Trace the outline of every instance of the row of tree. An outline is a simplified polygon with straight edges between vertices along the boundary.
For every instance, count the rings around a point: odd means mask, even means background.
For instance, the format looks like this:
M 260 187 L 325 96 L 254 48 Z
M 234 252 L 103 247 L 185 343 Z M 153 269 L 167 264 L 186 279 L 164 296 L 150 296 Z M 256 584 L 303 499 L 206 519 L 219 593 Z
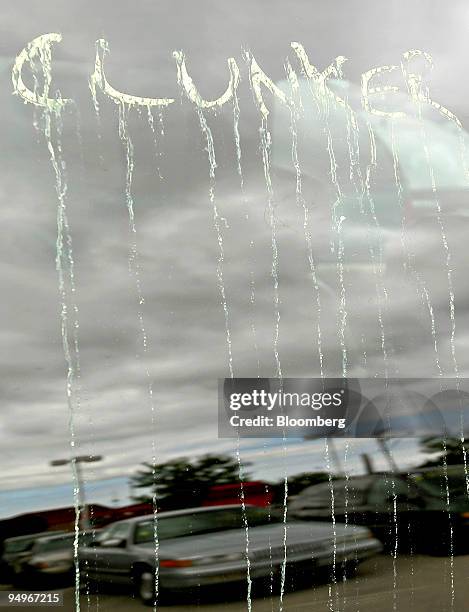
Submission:
M 156 501 L 162 507 L 169 509 L 201 505 L 207 498 L 212 487 L 216 485 L 237 484 L 242 480 L 247 482 L 253 478 L 249 469 L 252 464 L 244 462 L 241 475 L 238 460 L 228 455 L 207 454 L 193 460 L 183 457 L 158 464 L 144 463 L 141 468 L 131 479 L 132 489 L 143 490 L 141 494 L 134 496 L 135 501 L 143 502 Z M 421 442 L 422 450 L 433 455 L 419 467 L 433 467 L 464 464 L 469 461 L 469 442 L 454 438 L 423 438 Z M 289 497 L 297 494 L 307 487 L 327 480 L 330 476 L 326 472 L 311 471 L 288 477 L 288 491 Z M 267 484 L 274 497 L 274 501 L 282 501 L 284 493 L 284 480 Z

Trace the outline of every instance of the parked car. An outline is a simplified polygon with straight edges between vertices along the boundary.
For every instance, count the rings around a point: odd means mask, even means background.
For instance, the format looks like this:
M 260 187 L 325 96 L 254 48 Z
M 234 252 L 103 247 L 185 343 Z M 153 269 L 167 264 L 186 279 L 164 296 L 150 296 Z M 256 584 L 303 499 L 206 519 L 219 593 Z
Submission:
M 331 507 L 333 503 L 335 521 L 367 526 L 386 547 L 391 549 L 408 550 L 410 546 L 415 551 L 445 554 L 462 550 L 469 532 L 469 505 L 466 478 L 462 465 L 446 468 L 432 468 L 397 474 L 381 473 L 339 479 L 305 488 L 289 505 L 289 513 L 298 519 L 323 521 L 332 519 Z
M 100 535 L 98 547 L 83 548 L 80 557 L 80 571 L 84 585 L 99 582 L 122 583 L 133 585 L 144 603 L 152 606 L 156 598 L 155 577 L 158 564 L 158 592 L 160 598 L 170 591 L 210 585 L 219 585 L 246 580 L 248 556 L 250 565 L 250 576 L 254 579 L 268 577 L 279 572 L 284 558 L 284 540 L 285 528 L 281 515 L 266 508 L 246 506 L 246 518 L 249 528 L 249 549 L 246 553 L 246 532 L 241 505 L 195 508 L 158 513 L 156 527 L 159 544 L 155 544 L 155 521 L 153 515 L 121 521 L 110 526 Z M 357 563 L 379 552 L 382 547 L 366 528 L 337 525 L 334 530 L 328 523 L 288 522 L 286 529 L 286 545 L 288 566 L 307 565 L 312 569 L 319 566 L 330 566 L 334 563 Z
M 37 539 L 43 536 L 49 536 L 65 533 L 60 531 L 52 532 L 48 531 L 9 538 L 4 541 L 2 561 L 5 566 L 8 580 L 15 582 L 18 576 L 22 573 L 24 564 L 28 561 L 31 556 L 31 552 L 34 544 Z
M 71 575 L 74 570 L 74 551 L 75 533 L 67 533 L 58 535 L 51 535 L 47 537 L 42 537 L 37 539 L 34 544 L 31 551 L 31 556 L 23 566 L 23 571 L 30 579 L 57 576 L 66 576 Z M 78 546 L 80 551 L 82 547 L 92 543 L 97 536 L 96 531 L 87 531 L 79 534 Z

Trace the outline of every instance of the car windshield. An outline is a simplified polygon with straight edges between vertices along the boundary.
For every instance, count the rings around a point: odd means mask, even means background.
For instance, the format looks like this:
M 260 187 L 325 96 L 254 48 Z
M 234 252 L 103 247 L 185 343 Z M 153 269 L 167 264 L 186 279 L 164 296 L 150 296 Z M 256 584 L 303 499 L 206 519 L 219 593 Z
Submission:
M 244 518 L 250 528 L 280 522 L 281 518 L 278 514 L 265 508 L 247 508 L 244 517 L 241 506 L 237 508 L 224 509 L 202 512 L 195 512 L 191 514 L 184 514 L 158 519 L 157 524 L 157 534 L 159 540 L 231 530 L 244 528 Z M 155 542 L 154 520 L 149 519 L 137 525 L 134 538 L 136 544 Z
M 12 540 L 5 542 L 4 547 L 5 552 L 8 553 L 24 552 L 28 550 L 31 546 L 33 542 L 33 538 L 29 539 Z
M 94 541 L 101 542 L 112 539 L 124 539 L 127 537 L 129 530 L 129 523 L 124 521 L 125 522 L 118 522 L 110 525 L 105 529 L 90 538 L 90 534 L 87 534 L 87 540 L 84 542 L 90 544 Z

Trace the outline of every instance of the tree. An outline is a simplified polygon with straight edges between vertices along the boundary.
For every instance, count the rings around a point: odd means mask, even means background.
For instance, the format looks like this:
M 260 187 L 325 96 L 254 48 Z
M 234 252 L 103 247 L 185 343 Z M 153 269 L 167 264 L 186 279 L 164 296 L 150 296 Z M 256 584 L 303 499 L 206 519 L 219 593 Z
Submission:
M 158 505 L 165 509 L 170 509 L 200 506 L 206 498 L 209 490 L 214 485 L 239 483 L 239 463 L 230 456 L 206 454 L 194 460 L 183 457 L 159 464 L 143 463 L 143 468 L 130 478 L 132 487 L 140 489 L 150 489 L 143 494 L 133 498 L 137 501 L 148 502 L 155 496 Z M 243 462 L 243 479 L 249 480 L 250 476 L 245 470 L 246 466 L 251 465 Z
M 420 467 L 431 467 L 447 465 L 464 465 L 464 454 L 466 453 L 469 462 L 469 441 L 462 441 L 457 438 L 448 438 L 444 439 L 436 437 L 429 437 L 421 439 L 421 445 L 426 453 L 437 453 L 437 456 L 424 462 Z

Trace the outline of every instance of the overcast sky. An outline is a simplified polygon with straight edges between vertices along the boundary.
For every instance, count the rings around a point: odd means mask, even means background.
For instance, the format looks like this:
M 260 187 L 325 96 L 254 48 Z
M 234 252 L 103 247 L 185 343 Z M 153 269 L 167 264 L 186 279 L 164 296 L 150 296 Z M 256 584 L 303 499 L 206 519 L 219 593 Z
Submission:
M 2 7 L 0 92 L 2 145 L 0 199 L 1 346 L 0 479 L 2 515 L 68 500 L 70 468 L 50 468 L 49 461 L 70 455 L 70 416 L 66 399 L 67 368 L 62 347 L 58 278 L 55 266 L 57 200 L 54 174 L 43 135 L 41 114 L 12 94 L 11 71 L 15 56 L 35 37 L 52 31 L 63 34 L 63 42 L 53 47 L 53 89 L 76 102 L 63 116 L 62 153 L 66 168 L 68 216 L 73 245 L 80 371 L 75 383 L 73 424 L 78 454 L 103 454 L 104 460 L 86 469 L 88 479 L 106 481 L 95 489 L 98 501 L 126 498 L 126 478 L 143 461 L 214 452 L 235 452 L 235 441 L 217 438 L 217 380 L 229 375 L 228 325 L 234 376 L 276 376 L 276 309 L 272 273 L 272 240 L 259 138 L 260 117 L 251 94 L 243 51 L 250 50 L 273 81 L 283 81 L 286 56 L 294 63 L 290 42 L 303 42 L 312 62 L 322 69 L 340 54 L 348 57 L 343 74 L 355 96 L 361 72 L 383 64 L 399 64 L 403 52 L 417 47 L 433 54 L 432 96 L 464 119 L 467 114 L 467 10 L 465 3 L 407 2 L 238 2 L 234 3 L 153 1 L 41 2 L 20 0 Z M 317 207 L 309 222 L 318 271 L 322 310 L 319 314 L 305 240 L 303 210 L 295 197 L 295 170 L 291 161 L 290 126 L 280 111 L 272 113 L 272 172 L 277 229 L 279 300 L 278 354 L 284 377 L 319 376 L 318 338 L 319 323 L 326 376 L 342 373 L 341 340 L 347 345 L 348 374 L 358 376 L 455 376 L 455 363 L 464 376 L 468 366 L 463 237 L 466 228 L 458 220 L 445 226 L 452 258 L 449 265 L 438 222 L 414 233 L 415 274 L 403 277 L 400 226 L 382 227 L 373 259 L 368 246 L 377 238 L 371 223 L 348 224 L 343 283 L 337 273 L 337 252 L 331 251 L 330 197 L 331 185 L 323 136 L 307 141 L 314 122 L 307 117 L 299 125 L 306 201 Z M 118 108 L 100 94 L 98 121 L 87 82 L 94 68 L 95 41 L 103 36 L 110 43 L 104 66 L 111 85 L 132 94 L 176 98 L 176 102 L 154 118 L 154 133 L 145 112 L 130 114 L 128 129 L 134 148 L 133 198 L 136 232 L 130 232 L 126 200 L 126 153 L 118 131 Z M 244 187 L 240 188 L 231 105 L 205 116 L 213 135 L 216 163 L 214 198 L 211 202 L 207 143 L 194 107 L 180 96 L 172 51 L 183 48 L 193 80 L 208 99 L 219 96 L 228 83 L 227 57 L 235 57 L 241 71 L 239 123 Z M 270 441 L 242 442 L 242 457 L 255 463 L 255 476 L 275 479 L 283 474 L 325 468 L 323 441 L 292 444 L 287 451 Z M 391 153 L 383 141 L 378 157 L 380 190 L 391 195 L 385 206 L 398 208 Z M 361 452 L 375 448 L 374 443 L 356 441 L 351 448 L 349 469 L 359 470 Z M 416 446 L 405 443 L 396 448 L 406 466 L 419 460 Z M 343 161 L 348 139 L 338 123 L 334 134 L 338 163 Z M 457 312 L 453 331 L 448 268 Z M 413 135 L 409 151 L 422 150 L 421 135 Z M 70 333 L 75 318 L 68 286 Z M 346 324 L 342 338 L 343 293 L 346 298 Z M 451 159 L 457 167 L 461 151 L 455 146 Z M 220 236 L 213 224 L 215 204 L 219 218 Z M 221 273 L 226 300 L 226 318 L 220 289 Z M 402 134 L 411 133 L 416 124 L 401 125 Z M 445 130 L 434 137 L 453 143 Z M 24 81 L 31 86 L 31 75 L 25 67 Z M 364 150 L 363 169 L 370 160 Z M 349 165 L 338 169 L 347 176 Z

